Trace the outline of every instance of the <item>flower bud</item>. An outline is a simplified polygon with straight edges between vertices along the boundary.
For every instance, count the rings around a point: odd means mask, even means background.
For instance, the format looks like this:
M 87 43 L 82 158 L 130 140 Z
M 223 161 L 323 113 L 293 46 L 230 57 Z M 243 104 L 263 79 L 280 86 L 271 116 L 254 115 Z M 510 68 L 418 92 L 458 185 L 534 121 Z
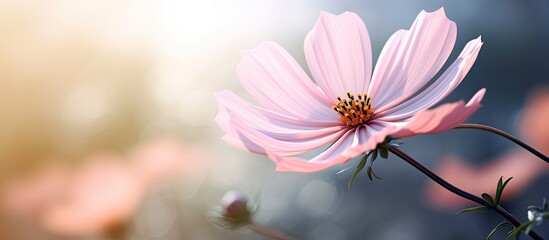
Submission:
M 250 219 L 252 212 L 248 207 L 248 199 L 240 193 L 233 191 L 229 191 L 223 196 L 221 200 L 222 214 L 224 220 L 228 221 L 234 227 L 250 223 Z

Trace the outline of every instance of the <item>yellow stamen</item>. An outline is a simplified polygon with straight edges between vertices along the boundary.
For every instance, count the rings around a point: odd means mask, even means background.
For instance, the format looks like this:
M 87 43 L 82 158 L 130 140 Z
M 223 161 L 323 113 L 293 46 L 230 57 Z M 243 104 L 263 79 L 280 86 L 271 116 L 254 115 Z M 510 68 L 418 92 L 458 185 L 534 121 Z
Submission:
M 339 102 L 331 107 L 340 115 L 340 120 L 348 126 L 356 126 L 367 123 L 372 117 L 374 113 L 374 109 L 371 104 L 371 99 L 365 94 L 355 96 L 349 92 L 347 92 L 347 98 L 342 98 L 338 96 L 337 98 Z

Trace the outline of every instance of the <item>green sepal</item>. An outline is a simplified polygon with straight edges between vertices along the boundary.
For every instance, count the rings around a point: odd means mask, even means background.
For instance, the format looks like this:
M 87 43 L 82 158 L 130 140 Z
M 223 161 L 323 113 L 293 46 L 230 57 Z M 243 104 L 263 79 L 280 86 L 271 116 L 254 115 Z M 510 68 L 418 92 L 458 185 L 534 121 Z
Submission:
M 372 150 L 365 155 L 364 156 L 359 164 L 353 173 L 348 182 L 348 188 L 349 190 L 352 183 L 358 174 L 366 166 L 369 156 L 371 161 L 368 165 L 366 171 L 369 179 L 372 181 L 374 177 L 378 179 L 382 179 L 375 174 L 372 167 L 379 154 L 383 158 L 388 158 L 389 154 L 389 147 L 399 147 L 402 143 L 398 139 L 390 137 L 386 137 L 383 143 L 378 144 L 376 148 Z
M 363 157 L 361 161 L 357 166 L 351 177 L 348 182 L 348 190 L 350 190 L 351 186 L 352 183 L 355 178 L 361 170 L 365 167 L 368 157 L 373 152 L 371 152 L 369 153 Z
M 513 227 L 513 225 L 507 221 L 503 221 L 505 222 L 502 222 L 495 227 L 489 234 L 486 239 L 487 240 L 489 240 L 493 235 L 494 234 L 500 230 L 510 226 Z
M 496 206 L 496 205 L 493 198 L 488 194 L 486 193 L 482 193 L 481 195 L 483 199 L 490 203 L 491 205 Z
M 485 206 L 478 206 L 474 207 L 468 208 L 462 210 L 456 213 L 458 214 L 470 212 L 475 212 L 486 211 L 490 209 L 489 207 Z
M 381 157 L 387 159 L 389 155 L 389 153 L 388 148 L 384 147 L 379 147 L 379 149 Z

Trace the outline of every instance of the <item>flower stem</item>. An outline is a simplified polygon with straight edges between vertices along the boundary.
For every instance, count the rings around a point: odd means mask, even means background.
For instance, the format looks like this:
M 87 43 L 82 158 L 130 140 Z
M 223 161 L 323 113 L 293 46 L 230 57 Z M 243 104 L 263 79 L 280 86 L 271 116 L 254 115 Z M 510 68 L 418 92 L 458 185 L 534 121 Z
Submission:
M 249 227 L 254 231 L 262 235 L 278 240 L 295 240 L 295 239 L 285 235 L 282 233 L 272 229 L 264 225 L 258 223 L 252 220 L 251 219 Z
M 486 131 L 494 133 L 506 138 L 521 146 L 522 147 L 546 162 L 549 163 L 549 158 L 535 149 L 520 140 L 512 135 L 506 132 L 496 128 L 480 124 L 461 124 L 454 128 L 457 129 L 477 129 Z
M 438 184 L 446 189 L 451 192 L 461 197 L 490 208 L 493 209 L 502 216 L 508 221 L 516 227 L 520 226 L 522 223 L 511 214 L 500 206 L 494 206 L 483 199 L 454 186 L 431 171 L 408 155 L 396 148 L 390 147 L 389 151 L 398 156 L 417 169 L 430 178 Z M 543 238 L 533 231 L 529 231 L 529 236 L 533 239 L 539 240 L 543 240 Z

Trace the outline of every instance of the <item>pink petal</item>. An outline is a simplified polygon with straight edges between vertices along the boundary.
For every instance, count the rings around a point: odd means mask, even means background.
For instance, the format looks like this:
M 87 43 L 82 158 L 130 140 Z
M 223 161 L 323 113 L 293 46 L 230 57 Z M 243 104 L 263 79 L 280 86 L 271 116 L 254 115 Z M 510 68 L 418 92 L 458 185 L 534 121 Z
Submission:
M 244 150 L 265 155 L 266 150 L 275 152 L 285 155 L 300 154 L 316 148 L 334 140 L 340 137 L 346 127 L 336 118 L 322 121 L 301 119 L 294 118 L 268 111 L 250 104 L 243 100 L 233 93 L 228 91 L 216 93 L 220 109 L 216 121 L 221 128 L 227 134 L 223 137 L 226 141 Z
M 313 129 L 324 128 L 329 128 L 335 126 L 343 126 L 344 124 L 339 121 L 339 117 L 335 112 L 330 118 L 324 119 L 305 119 L 292 117 L 282 114 L 273 112 L 253 105 L 249 103 L 230 91 L 223 91 L 221 92 L 215 93 L 219 106 L 219 113 L 216 120 L 225 120 L 228 116 L 226 112 L 228 110 L 235 112 L 244 117 L 248 118 L 252 121 L 256 121 L 254 126 L 265 129 L 274 128 L 277 126 L 281 126 L 285 129 L 286 128 L 300 129 L 307 128 Z
M 370 39 L 366 28 L 359 16 L 351 12 L 346 12 L 340 15 L 333 15 L 323 11 L 314 27 L 305 38 L 305 55 L 312 74 L 315 80 L 334 103 L 336 100 L 337 96 L 345 96 L 347 91 L 357 94 L 365 92 L 368 86 L 372 69 L 372 61 Z
M 377 119 L 385 121 L 400 121 L 408 118 L 412 116 L 417 112 L 421 110 L 426 109 L 432 106 L 449 95 L 461 82 L 471 68 L 475 61 L 482 45 L 481 36 L 476 39 L 472 40 L 466 45 L 461 53 L 458 57 L 446 71 L 432 84 L 421 93 L 406 101 L 399 105 L 388 110 L 376 113 Z
M 466 120 L 477 110 L 481 107 L 480 103 L 484 95 L 486 90 L 483 88 L 476 93 L 467 104 L 462 101 L 452 103 L 444 104 L 434 109 L 421 111 L 412 117 L 405 126 L 404 126 L 396 132 L 391 135 L 400 138 L 410 137 L 418 134 L 437 133 L 451 129 L 462 123 Z
M 238 77 L 242 85 L 254 99 L 267 109 L 290 116 L 305 118 L 324 118 L 335 113 L 330 107 L 330 101 L 314 82 L 310 80 L 307 75 L 301 67 L 289 53 L 277 44 L 273 42 L 262 42 L 255 49 L 243 52 L 240 64 L 236 68 Z
M 345 163 L 353 158 L 376 148 L 377 144 L 383 142 L 386 136 L 395 130 L 391 127 L 377 124 L 372 124 L 370 125 L 366 125 L 347 132 L 337 141 L 323 152 L 314 158 L 310 160 L 297 157 L 284 157 L 272 152 L 268 152 L 269 157 L 277 164 L 276 171 L 282 171 L 305 172 L 313 172 L 323 170 L 338 164 Z
M 310 151 L 328 143 L 332 142 L 339 138 L 346 130 L 337 131 L 326 135 L 322 135 L 314 138 L 294 138 L 280 139 L 272 136 L 272 133 L 264 132 L 252 128 L 243 121 L 241 121 L 235 117 L 232 121 L 239 138 L 245 138 L 265 150 L 261 153 L 273 152 L 284 156 L 301 154 Z
M 231 115 L 227 109 L 223 106 L 219 106 L 219 110 L 218 114 L 215 119 L 215 120 L 218 125 L 225 133 L 222 140 L 224 140 L 232 145 L 245 151 L 253 153 L 264 154 L 265 150 L 257 145 L 247 138 L 243 137 L 238 133 L 234 127 L 231 122 Z
M 372 78 L 372 83 L 367 93 L 372 97 L 372 102 L 377 111 L 382 111 L 390 108 L 400 103 L 414 94 L 423 87 L 431 80 L 444 64 L 451 52 L 455 43 L 456 37 L 456 25 L 446 17 L 444 10 L 442 8 L 432 13 L 427 13 L 423 11 L 420 13 L 408 31 L 402 30 L 396 32 L 388 41 L 381 53 Z

